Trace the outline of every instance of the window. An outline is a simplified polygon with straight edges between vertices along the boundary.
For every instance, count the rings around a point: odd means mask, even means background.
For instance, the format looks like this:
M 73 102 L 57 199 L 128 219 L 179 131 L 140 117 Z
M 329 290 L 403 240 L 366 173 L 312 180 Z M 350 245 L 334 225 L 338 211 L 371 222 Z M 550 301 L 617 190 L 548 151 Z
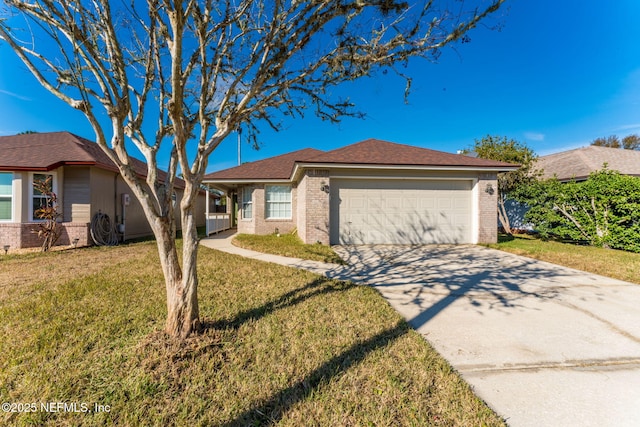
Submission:
M 0 221 L 12 221 L 12 207 L 13 193 L 12 189 L 13 173 L 7 172 L 0 172 Z
M 242 190 L 242 199 L 241 210 L 243 219 L 252 219 L 252 187 L 244 187 Z
M 287 185 L 270 185 L 266 187 L 266 219 L 290 219 L 292 216 L 291 187 Z
M 51 177 L 50 185 L 49 189 L 56 194 L 56 176 L 53 174 L 47 174 L 35 173 L 32 174 L 31 187 L 31 195 L 32 201 L 30 213 L 33 221 L 40 221 L 35 212 L 42 207 L 45 207 L 47 202 L 48 197 L 39 191 L 34 187 L 33 183 L 38 182 L 42 182 Z

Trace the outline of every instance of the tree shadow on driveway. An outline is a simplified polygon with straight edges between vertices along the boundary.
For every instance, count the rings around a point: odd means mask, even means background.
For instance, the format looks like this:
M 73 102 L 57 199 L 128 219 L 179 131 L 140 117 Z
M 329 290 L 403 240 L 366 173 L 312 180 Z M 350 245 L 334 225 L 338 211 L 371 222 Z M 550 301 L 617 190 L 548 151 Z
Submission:
M 588 275 L 576 276 L 576 271 L 563 267 L 478 246 L 468 245 L 441 245 L 411 246 L 389 245 L 368 245 L 364 246 L 340 246 L 333 249 L 349 263 L 349 268 L 337 269 L 328 276 L 367 284 L 377 289 L 394 305 L 394 300 L 410 312 L 419 312 L 408 322 L 416 329 L 424 325 L 454 302 L 464 300 L 467 308 L 482 314 L 485 310 L 530 309 L 522 303 L 526 299 L 547 300 L 557 298 L 564 288 L 577 284 L 588 285 L 590 280 Z

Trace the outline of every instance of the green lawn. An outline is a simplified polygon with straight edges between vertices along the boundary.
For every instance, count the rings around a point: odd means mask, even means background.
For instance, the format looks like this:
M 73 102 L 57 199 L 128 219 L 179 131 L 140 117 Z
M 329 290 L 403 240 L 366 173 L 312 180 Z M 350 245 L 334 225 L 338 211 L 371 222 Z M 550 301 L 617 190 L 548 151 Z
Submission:
M 271 254 L 305 259 L 310 260 L 333 263 L 343 263 L 343 260 L 332 250 L 330 246 L 319 244 L 304 244 L 296 234 L 289 233 L 278 235 L 274 234 L 266 235 L 240 234 L 234 237 L 233 244 L 243 248 Z
M 622 251 L 550 241 L 543 241 L 532 236 L 525 235 L 508 236 L 504 235 L 499 238 L 499 243 L 487 246 L 494 248 L 577 269 L 605 276 L 636 283 L 640 283 L 640 254 Z
M 164 286 L 153 241 L 112 248 L 94 248 L 24 256 L 0 257 L 0 401 L 38 405 L 36 412 L 22 413 L 0 412 L 0 425 L 74 426 L 78 425 L 221 426 L 273 425 L 294 426 L 346 426 L 503 425 L 503 421 L 485 406 L 451 368 L 373 289 L 325 279 L 313 274 L 201 248 L 199 257 L 201 317 L 206 327 L 203 333 L 179 343 L 168 339 L 161 331 L 166 313 Z M 81 411 L 101 404 L 109 412 L 64 412 L 64 406 Z M 59 412 L 45 412 L 40 405 L 60 401 Z

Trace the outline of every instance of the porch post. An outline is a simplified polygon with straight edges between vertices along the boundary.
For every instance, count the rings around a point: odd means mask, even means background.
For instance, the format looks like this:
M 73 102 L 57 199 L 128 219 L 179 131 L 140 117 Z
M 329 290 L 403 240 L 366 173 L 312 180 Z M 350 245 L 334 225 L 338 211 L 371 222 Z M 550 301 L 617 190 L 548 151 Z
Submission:
M 229 216 L 229 227 L 232 228 L 234 223 L 235 223 L 236 218 L 235 217 L 235 207 L 233 203 L 233 193 L 227 190 L 226 195 L 226 212 Z
M 210 188 L 207 184 L 206 194 L 205 211 L 206 236 L 209 236 L 209 231 L 210 233 L 209 226 L 209 221 L 210 201 Z

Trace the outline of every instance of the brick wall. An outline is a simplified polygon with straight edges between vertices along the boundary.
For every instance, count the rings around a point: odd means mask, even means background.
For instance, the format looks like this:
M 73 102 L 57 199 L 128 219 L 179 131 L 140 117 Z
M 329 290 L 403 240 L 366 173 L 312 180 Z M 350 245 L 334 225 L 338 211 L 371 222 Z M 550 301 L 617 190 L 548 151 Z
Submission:
M 329 187 L 330 182 L 329 177 L 329 171 L 322 169 L 310 169 L 305 171 L 299 191 L 305 195 L 300 195 L 299 214 L 299 234 L 302 240 L 306 243 L 314 243 L 319 242 L 323 244 L 329 244 Z M 326 190 L 323 190 L 323 186 L 326 186 Z
M 297 189 L 295 185 L 291 187 L 292 218 L 288 219 L 269 219 L 265 218 L 266 214 L 266 205 L 265 201 L 266 193 L 266 185 L 262 185 L 254 191 L 254 197 L 259 206 L 254 205 L 254 211 L 258 215 L 254 215 L 255 225 L 255 233 L 263 235 L 275 233 L 276 229 L 281 233 L 289 233 L 296 229 L 297 225 L 296 220 L 297 194 Z
M 497 243 L 497 201 L 498 191 L 496 174 L 480 174 L 477 185 L 478 187 L 478 216 L 479 214 L 478 223 L 479 230 L 478 237 L 478 243 Z M 489 184 L 493 190 L 493 195 L 486 191 Z
M 253 188 L 252 193 L 253 214 L 251 219 L 239 218 L 238 223 L 238 232 L 242 233 L 264 235 L 273 233 L 277 230 L 281 233 L 289 233 L 296 229 L 297 225 L 296 207 L 297 205 L 297 189 L 294 185 L 291 192 L 292 206 L 292 218 L 288 219 L 265 219 L 265 184 L 258 184 L 251 187 L 243 187 L 239 193 L 239 200 L 241 201 L 242 191 L 247 191 L 248 188 Z
M 86 223 L 62 223 L 63 229 L 59 239 L 56 245 L 73 245 L 73 241 L 76 237 L 78 240 L 77 247 L 85 246 L 89 246 L 93 244 L 90 234 L 90 224 Z
M 15 223 L 2 223 L 0 226 L 0 250 L 4 245 L 9 245 L 11 249 L 21 248 L 21 233 L 22 225 Z
M 303 242 L 306 242 L 307 226 L 306 220 L 307 192 L 307 185 L 308 181 L 304 175 L 299 182 L 297 189 L 297 208 L 294 214 L 296 218 L 298 236 L 302 239 Z
M 42 240 L 38 235 L 38 223 L 6 223 L 0 225 L 0 249 L 5 245 L 9 245 L 11 249 L 38 247 L 42 246 Z M 89 224 L 85 223 L 60 223 L 61 231 L 60 237 L 56 243 L 56 246 L 69 246 L 73 244 L 73 239 L 78 238 L 78 247 L 91 245 L 92 241 L 90 235 Z
M 37 247 L 42 246 L 42 240 L 38 236 L 38 224 L 31 223 L 22 224 L 21 231 L 21 247 L 24 248 Z

